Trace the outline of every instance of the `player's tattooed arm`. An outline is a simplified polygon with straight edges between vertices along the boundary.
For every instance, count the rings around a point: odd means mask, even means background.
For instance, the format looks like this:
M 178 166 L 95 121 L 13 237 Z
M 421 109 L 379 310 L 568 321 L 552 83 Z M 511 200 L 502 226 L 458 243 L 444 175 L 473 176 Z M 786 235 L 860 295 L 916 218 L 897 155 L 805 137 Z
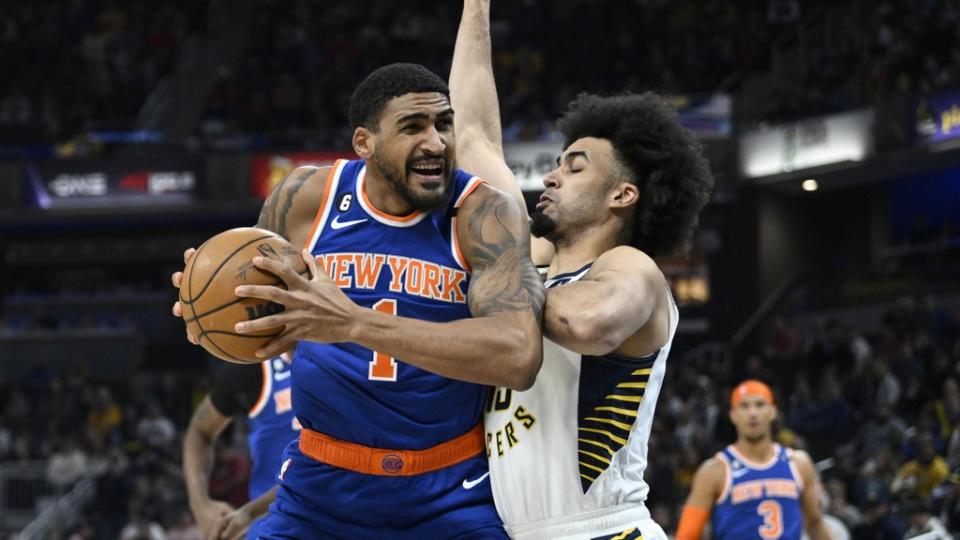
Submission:
M 516 178 L 506 162 L 503 149 L 500 110 L 492 63 L 492 42 L 490 32 L 490 0 L 464 0 L 462 15 L 458 31 L 449 80 L 451 105 L 456 111 L 454 119 L 457 138 L 457 159 L 459 167 L 481 177 L 491 185 L 509 194 L 520 202 L 522 209 L 526 210 L 526 202 Z M 545 239 L 535 238 L 529 242 L 535 264 L 548 264 L 554 253 L 553 245 Z
M 529 233 L 515 203 L 502 195 L 492 192 L 481 198 L 477 207 L 470 215 L 467 221 L 467 237 L 462 240 L 470 244 L 466 256 L 473 266 L 475 271 L 468 297 L 471 312 L 476 316 L 484 316 L 501 311 L 531 312 L 539 325 L 542 317 L 545 293 L 542 281 L 529 256 L 530 250 Z
M 314 174 L 319 170 L 315 167 L 300 167 L 295 169 L 276 185 L 266 200 L 261 210 L 257 223 L 257 227 L 275 232 L 287 238 L 292 224 L 296 225 L 296 219 L 291 219 L 291 212 L 298 195 Z
M 525 216 L 517 203 L 509 195 L 483 184 L 459 208 L 455 233 L 467 267 L 473 267 L 473 276 L 464 298 L 461 292 L 459 302 L 467 301 L 474 316 L 445 322 L 426 321 L 361 307 L 352 301 L 319 267 L 315 258 L 304 252 L 304 260 L 310 270 L 310 279 L 299 275 L 290 268 L 270 259 L 256 261 L 257 266 L 282 278 L 287 287 L 239 286 L 236 294 L 272 300 L 285 306 L 284 312 L 252 321 L 237 323 L 236 332 L 247 333 L 282 326 L 285 330 L 257 354 L 267 357 L 285 349 L 291 341 L 303 340 L 328 343 L 351 342 L 445 377 L 471 382 L 522 390 L 532 386 L 542 361 L 542 341 L 541 318 L 544 307 L 544 289 L 529 256 L 529 233 Z M 461 288 L 463 282 L 450 286 Z

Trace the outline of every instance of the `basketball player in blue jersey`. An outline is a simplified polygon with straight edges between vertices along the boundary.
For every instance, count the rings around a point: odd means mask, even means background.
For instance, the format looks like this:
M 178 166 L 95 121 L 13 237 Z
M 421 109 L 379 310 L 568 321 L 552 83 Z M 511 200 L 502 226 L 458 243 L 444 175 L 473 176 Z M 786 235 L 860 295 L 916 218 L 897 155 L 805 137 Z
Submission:
M 652 519 L 644 503 L 649 488 L 643 480 L 652 418 L 679 316 L 668 285 L 652 257 L 684 252 L 714 182 L 697 140 L 679 125 L 674 111 L 664 99 L 650 94 L 609 97 L 583 96 L 574 101 L 559 125 L 566 141 L 556 169 L 544 177 L 545 190 L 532 217 L 534 263 L 545 268 L 547 293 L 544 316 L 544 355 L 542 368 L 532 389 L 497 388 L 487 405 L 485 421 L 494 498 L 509 535 L 523 539 L 666 539 L 663 530 Z M 451 98 L 455 109 L 459 163 L 523 201 L 522 195 L 502 153 L 498 100 L 492 71 L 488 0 L 465 0 L 451 71 Z
M 677 540 L 700 540 L 707 521 L 711 519 L 712 537 L 717 540 L 800 540 L 804 529 L 811 540 L 830 540 L 831 536 L 821 514 L 819 479 L 813 464 L 805 452 L 788 449 L 772 442 L 772 426 L 777 414 L 772 392 L 768 386 L 760 381 L 748 380 L 737 386 L 732 393 L 729 416 L 737 431 L 737 440 L 700 466 L 694 477 L 689 495 L 678 526 Z
M 358 85 L 350 104 L 354 149 L 361 160 L 341 161 L 330 167 L 297 169 L 273 191 L 264 206 L 258 226 L 276 231 L 305 250 L 309 279 L 272 259 L 254 258 L 255 265 L 280 277 L 287 287 L 238 287 L 237 295 L 261 298 L 285 305 L 284 312 L 236 326 L 239 333 L 283 326 L 283 331 L 259 352 L 267 357 L 295 346 L 292 394 L 294 410 L 303 427 L 299 440 L 288 447 L 278 477 L 280 489 L 260 532 L 261 538 L 500 538 L 506 536 L 491 497 L 481 421 L 489 385 L 523 390 L 532 384 L 542 360 L 541 330 L 543 285 L 530 259 L 529 229 L 522 207 L 507 194 L 456 168 L 456 140 L 447 84 L 418 64 L 395 64 L 377 70 Z
M 215 372 L 212 389 L 195 410 L 184 438 L 183 449 L 183 467 L 191 510 L 198 525 L 206 537 L 232 539 L 248 532 L 248 538 L 256 538 L 257 520 L 265 515 L 274 498 L 276 472 L 280 469 L 283 450 L 298 435 L 299 425 L 293 413 L 290 396 L 290 373 L 289 354 L 263 361 L 260 365 L 243 365 L 222 363 Z M 234 416 L 246 413 L 248 425 L 248 441 L 252 463 L 248 492 L 249 502 L 236 510 L 224 502 L 211 499 L 207 491 L 212 465 L 212 453 L 217 439 Z

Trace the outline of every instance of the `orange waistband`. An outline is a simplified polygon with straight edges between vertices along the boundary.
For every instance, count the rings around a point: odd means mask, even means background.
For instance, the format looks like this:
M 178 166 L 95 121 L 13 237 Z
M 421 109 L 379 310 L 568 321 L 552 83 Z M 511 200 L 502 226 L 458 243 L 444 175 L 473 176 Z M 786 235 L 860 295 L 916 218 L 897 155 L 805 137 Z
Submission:
M 388 476 L 411 476 L 439 470 L 459 463 L 482 453 L 484 449 L 482 425 L 478 424 L 475 428 L 458 437 L 424 450 L 394 450 L 373 448 L 333 438 L 318 432 L 303 428 L 300 434 L 299 448 L 304 454 L 318 461 L 340 468 L 364 474 Z

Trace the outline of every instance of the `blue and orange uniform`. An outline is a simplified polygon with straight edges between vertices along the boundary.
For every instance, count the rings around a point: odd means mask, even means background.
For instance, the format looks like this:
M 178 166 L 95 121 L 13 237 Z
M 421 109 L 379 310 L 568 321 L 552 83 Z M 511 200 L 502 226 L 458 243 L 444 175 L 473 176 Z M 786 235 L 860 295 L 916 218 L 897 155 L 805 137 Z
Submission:
M 776 445 L 773 458 L 766 463 L 753 462 L 742 456 L 732 445 L 717 453 L 717 458 L 726 466 L 726 481 L 724 489 L 714 507 L 711 519 L 713 535 L 716 540 L 746 540 L 751 539 L 774 540 L 800 540 L 803 530 L 803 518 L 800 501 L 803 490 L 803 482 L 791 459 L 792 450 Z
M 292 395 L 295 411 L 303 427 L 300 439 L 288 445 L 279 476 L 280 489 L 260 534 L 265 538 L 502 538 L 506 536 L 492 501 L 489 481 L 475 482 L 488 473 L 480 423 L 488 387 L 449 379 L 352 343 L 326 344 L 300 341 L 294 354 Z M 472 316 L 466 303 L 471 274 L 456 239 L 457 210 L 482 180 L 455 170 L 448 205 L 432 212 L 416 212 L 400 217 L 386 214 L 374 206 L 364 191 L 365 161 L 340 161 L 333 164 L 307 245 L 323 271 L 358 305 L 405 317 L 442 323 Z
M 276 475 L 282 462 L 283 451 L 289 443 L 297 437 L 300 427 L 291 405 L 291 373 L 289 356 L 268 359 L 258 365 L 246 365 L 222 363 L 216 374 L 210 396 L 212 405 L 222 416 L 230 416 L 246 411 L 248 426 L 248 442 L 252 464 L 250 479 L 248 485 L 248 496 L 250 500 L 256 499 L 276 485 Z M 252 524 L 248 532 L 248 538 L 255 540 L 261 519 Z

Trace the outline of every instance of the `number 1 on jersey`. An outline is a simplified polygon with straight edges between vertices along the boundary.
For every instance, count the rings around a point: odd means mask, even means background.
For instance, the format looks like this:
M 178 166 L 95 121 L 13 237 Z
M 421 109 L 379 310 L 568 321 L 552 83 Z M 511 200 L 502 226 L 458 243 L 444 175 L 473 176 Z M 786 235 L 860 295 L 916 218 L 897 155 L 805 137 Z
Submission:
M 369 363 L 368 376 L 368 380 L 389 381 L 397 381 L 397 368 L 396 359 L 373 350 L 373 360 Z M 397 301 L 393 299 L 382 299 L 374 304 L 372 308 L 382 313 L 393 315 L 397 315 Z

